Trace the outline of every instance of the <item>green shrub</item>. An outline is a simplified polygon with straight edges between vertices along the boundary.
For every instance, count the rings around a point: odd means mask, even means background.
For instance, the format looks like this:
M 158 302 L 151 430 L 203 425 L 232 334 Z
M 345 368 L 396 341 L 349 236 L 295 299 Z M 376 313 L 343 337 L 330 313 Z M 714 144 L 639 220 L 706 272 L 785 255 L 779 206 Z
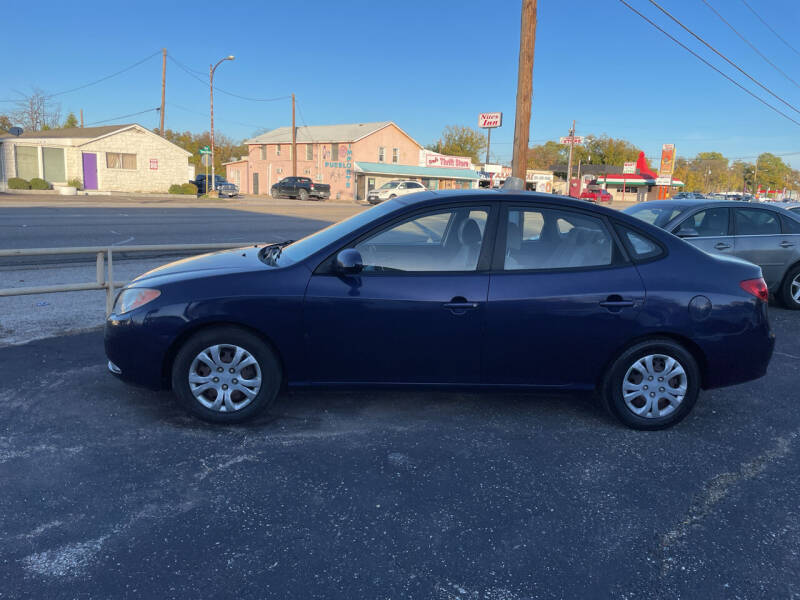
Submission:
M 21 178 L 13 177 L 8 179 L 8 189 L 25 190 L 30 189 L 30 183 L 26 180 Z
M 197 193 L 197 187 L 193 184 L 188 182 L 181 184 L 172 184 L 169 188 L 168 192 L 171 194 L 196 195 Z
M 81 179 L 76 177 L 71 179 L 66 183 L 70 187 L 74 187 L 78 190 L 82 190 L 83 188 L 82 182 Z
M 49 190 L 51 186 L 48 182 L 40 178 L 32 178 L 30 181 L 30 189 L 35 190 Z

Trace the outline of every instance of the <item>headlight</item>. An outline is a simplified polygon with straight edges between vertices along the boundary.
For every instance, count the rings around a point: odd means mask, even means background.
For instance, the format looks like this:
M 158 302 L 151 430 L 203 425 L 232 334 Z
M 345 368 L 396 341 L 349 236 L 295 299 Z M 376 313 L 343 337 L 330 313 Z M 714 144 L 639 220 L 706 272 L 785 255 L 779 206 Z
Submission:
M 140 307 L 154 300 L 160 296 L 161 292 L 157 289 L 139 288 L 130 288 L 122 291 L 117 298 L 113 311 L 116 314 L 123 314 Z

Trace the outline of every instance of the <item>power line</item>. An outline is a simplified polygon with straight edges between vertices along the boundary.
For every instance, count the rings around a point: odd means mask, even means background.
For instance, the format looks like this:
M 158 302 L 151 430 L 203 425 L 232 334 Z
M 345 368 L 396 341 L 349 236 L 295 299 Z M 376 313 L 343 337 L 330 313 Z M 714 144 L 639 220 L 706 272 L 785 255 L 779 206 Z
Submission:
M 86 124 L 87 126 L 91 126 L 118 120 L 151 112 L 160 110 L 160 106 L 155 108 L 147 109 L 139 112 L 128 114 L 107 119 Z
M 83 89 L 97 84 L 117 76 L 134 68 L 140 65 L 161 53 L 161 49 L 129 66 L 116 72 L 80 86 L 59 92 L 46 95 L 44 99 L 48 99 Z M 16 102 L 21 99 L 2 99 L 0 102 Z
M 796 120 L 764 100 L 735 80 L 713 65 L 658 25 L 633 7 L 625 0 L 618 0 L 624 5 L 666 36 L 706 65 L 721 75 L 733 84 L 754 98 L 774 111 L 800 127 L 800 121 Z
M 244 126 L 250 127 L 254 127 L 258 129 L 270 129 L 262 125 L 233 120 L 226 117 L 219 117 L 215 115 L 215 121 L 219 120 Z M 208 113 L 203 113 L 168 101 L 167 105 L 180 110 L 201 116 L 208 117 Z
M 779 39 L 796 54 L 800 55 L 800 51 L 795 48 L 774 30 L 745 0 L 742 0 L 742 2 L 763 24 Z
M 794 111 L 800 114 L 800 110 L 776 94 L 770 89 L 757 80 L 735 63 L 729 59 L 701 37 L 690 29 L 665 9 L 658 4 L 655 0 L 647 0 L 653 5 L 691 35 L 740 72 L 765 91 Z
M 797 87 L 800 88 L 800 84 L 782 70 L 761 52 L 717 11 L 707 0 L 700 0 L 721 20 L 743 41 L 766 62 Z
M 271 98 L 255 98 L 237 94 L 215 86 L 214 90 L 221 93 L 234 97 L 245 100 L 257 102 L 272 102 L 291 98 L 291 96 L 287 95 Z M 206 86 L 210 86 L 210 82 L 199 75 L 199 72 L 194 70 L 180 62 L 170 54 L 168 57 L 173 63 L 189 75 Z

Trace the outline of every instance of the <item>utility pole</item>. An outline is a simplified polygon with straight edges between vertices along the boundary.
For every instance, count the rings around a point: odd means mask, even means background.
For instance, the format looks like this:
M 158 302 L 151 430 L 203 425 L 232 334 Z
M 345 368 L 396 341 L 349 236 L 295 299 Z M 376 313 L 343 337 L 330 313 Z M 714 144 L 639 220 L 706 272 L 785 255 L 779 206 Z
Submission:
M 570 139 L 569 150 L 568 162 L 567 177 L 567 184 L 566 195 L 570 194 L 572 167 L 573 156 L 573 152 L 574 144 L 572 139 Z M 574 138 L 575 134 L 575 120 L 573 120 L 572 127 L 569 134 L 569 138 Z
M 291 148 L 292 160 L 292 176 L 295 177 L 297 176 L 297 164 L 296 141 L 296 133 L 295 110 L 295 97 L 294 93 L 291 94 L 292 102 L 292 144 Z
M 209 73 L 210 73 L 210 146 L 211 154 L 211 189 L 209 190 L 208 178 L 206 181 L 205 186 L 206 195 L 215 191 L 215 172 L 214 159 L 215 155 L 214 134 L 214 121 L 213 98 L 213 78 L 216 68 L 223 62 L 227 60 L 234 60 L 234 55 L 230 55 L 221 59 L 214 66 L 210 65 Z
M 160 120 L 160 127 L 159 131 L 161 136 L 164 136 L 165 103 L 165 86 L 166 70 L 167 52 L 166 48 L 162 48 L 162 90 L 161 97 Z
M 512 175 L 525 181 L 527 162 L 532 96 L 532 83 L 537 17 L 537 0 L 522 0 L 520 46 L 518 72 L 518 84 L 516 100 L 515 129 L 514 134 L 512 168 Z
M 80 112 L 80 127 L 83 128 L 84 126 L 84 119 L 83 114 L 83 110 L 81 107 Z

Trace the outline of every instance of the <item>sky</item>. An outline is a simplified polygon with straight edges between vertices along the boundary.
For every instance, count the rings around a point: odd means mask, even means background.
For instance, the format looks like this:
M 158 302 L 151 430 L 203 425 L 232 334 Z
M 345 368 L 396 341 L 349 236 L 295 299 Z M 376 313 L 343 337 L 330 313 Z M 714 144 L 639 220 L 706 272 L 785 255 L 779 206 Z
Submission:
M 284 98 L 262 103 L 215 92 L 215 130 L 240 141 L 257 132 L 291 124 L 291 93 L 297 94 L 297 126 L 391 120 L 423 145 L 436 141 L 446 125 L 477 125 L 478 112 L 503 111 L 503 126 L 492 133 L 491 159 L 510 164 L 513 142 L 521 0 L 334 1 L 182 2 L 176 1 L 112 3 L 87 0 L 78 4 L 49 0 L 42 2 L 14 2 L 3 33 L 6 51 L 0 89 L 0 115 L 14 108 L 10 100 L 37 87 L 52 95 L 65 114 L 83 109 L 85 124 L 137 122 L 149 128 L 157 127 L 161 90 L 161 48 L 167 47 L 166 128 L 199 132 L 209 128 L 208 65 L 232 53 L 236 60 L 223 63 L 215 73 L 215 88 L 251 98 Z M 800 168 L 800 126 L 769 109 L 697 60 L 616 0 L 539 0 L 530 133 L 531 146 L 566 135 L 574 118 L 577 135 L 602 134 L 627 139 L 655 158 L 664 143 L 675 143 L 678 155 L 691 156 L 703 151 L 719 151 L 729 157 L 752 160 L 761 152 L 781 153 L 794 168 Z M 699 0 L 660 0 L 660 4 L 791 106 L 787 107 L 741 75 L 659 12 L 648 0 L 627 1 L 754 93 L 800 122 L 800 84 L 791 83 L 746 45 Z M 800 83 L 800 55 L 782 43 L 738 0 L 706 0 L 768 58 L 794 80 Z M 795 0 L 747 0 L 769 25 L 799 50 L 800 3 Z M 142 64 L 100 83 L 69 93 L 61 93 L 124 69 L 149 56 Z M 116 118 L 146 110 L 144 115 Z

